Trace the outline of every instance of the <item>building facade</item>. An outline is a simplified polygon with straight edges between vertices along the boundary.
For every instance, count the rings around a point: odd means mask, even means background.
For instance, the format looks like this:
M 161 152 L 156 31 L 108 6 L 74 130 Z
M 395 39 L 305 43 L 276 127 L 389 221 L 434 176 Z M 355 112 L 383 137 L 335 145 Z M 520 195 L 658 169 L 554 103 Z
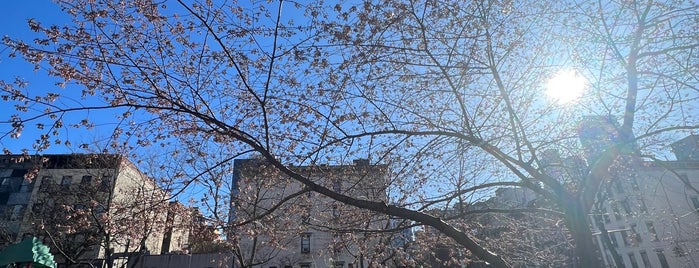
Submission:
M 673 145 L 677 161 L 639 161 L 632 162 L 618 172 L 612 172 L 598 201 L 598 206 L 592 211 L 591 220 L 596 236 L 595 241 L 600 247 L 604 263 L 609 267 L 616 267 L 615 263 L 623 262 L 626 267 L 699 267 L 699 190 L 699 159 L 694 158 L 699 147 L 697 136 L 690 136 Z
M 237 242 L 241 246 L 237 262 L 254 267 L 279 268 L 342 267 L 346 268 L 367 267 L 372 263 L 385 263 L 388 258 L 388 248 L 395 239 L 369 231 L 389 228 L 390 224 L 388 217 L 350 207 L 305 189 L 302 184 L 285 176 L 266 164 L 265 160 L 244 159 L 235 161 L 234 166 L 235 198 L 231 209 L 232 213 L 228 238 Z M 294 171 L 309 178 L 317 183 L 342 194 L 374 201 L 386 202 L 388 198 L 386 192 L 386 166 L 369 164 L 368 160 L 355 160 L 353 165 L 341 165 L 299 166 L 293 167 Z
M 169 223 L 167 214 L 170 209 L 167 193 L 158 187 L 152 180 L 137 169 L 134 164 L 119 155 L 97 154 L 73 154 L 34 156 L 12 155 L 0 155 L 0 222 L 3 245 L 19 242 L 23 237 L 32 236 L 38 237 L 51 247 L 59 266 L 76 266 L 92 264 L 100 268 L 108 262 L 125 262 L 128 257 L 134 254 L 157 253 L 180 249 L 188 243 L 182 233 L 166 228 Z
M 585 154 L 584 156 L 588 166 L 595 162 L 604 151 L 614 146 L 628 156 L 613 164 L 604 176 L 600 190 L 590 216 L 590 220 L 595 236 L 594 242 L 599 246 L 603 263 L 608 267 L 617 267 L 622 265 L 626 267 L 699 267 L 699 190 L 699 135 L 690 135 L 671 145 L 676 157 L 675 161 L 652 161 L 641 158 L 636 142 L 619 141 L 618 124 L 613 118 L 601 117 L 586 117 L 581 123 L 578 133 Z M 579 167 L 582 165 L 568 165 L 568 167 Z

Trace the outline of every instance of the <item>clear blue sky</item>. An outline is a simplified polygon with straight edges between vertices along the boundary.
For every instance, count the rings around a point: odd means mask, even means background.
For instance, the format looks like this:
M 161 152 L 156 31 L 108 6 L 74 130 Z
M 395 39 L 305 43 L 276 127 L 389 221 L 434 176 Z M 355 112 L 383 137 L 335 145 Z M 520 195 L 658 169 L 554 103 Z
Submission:
M 4 1 L 0 13 L 0 35 L 24 40 L 30 42 L 39 35 L 29 29 L 27 21 L 32 18 L 44 25 L 61 25 L 70 24 L 70 18 L 57 4 L 50 0 L 32 0 L 28 1 Z M 13 58 L 7 57 L 11 51 L 3 46 L 0 50 L 0 79 L 9 82 L 14 81 L 17 76 L 28 82 L 27 90 L 33 93 L 52 92 L 64 93 L 78 89 L 69 87 L 62 89 L 55 85 L 56 80 L 48 76 L 45 70 L 34 70 L 34 66 L 25 62 L 22 58 Z M 73 145 L 71 148 L 55 145 L 42 153 L 61 153 L 80 152 L 78 145 L 82 143 L 92 143 L 97 139 L 103 138 L 107 134 L 90 131 L 72 129 L 61 136 L 61 140 L 70 140 Z M 18 154 L 21 149 L 30 147 L 37 136 L 41 134 L 33 125 L 27 125 L 24 132 L 19 139 L 13 139 L 3 138 L 0 142 L 0 147 L 9 149 Z M 9 119 L 10 114 L 15 114 L 15 108 L 7 102 L 0 101 L 0 122 Z M 0 131 L 4 134 L 10 127 L 6 124 L 0 124 Z M 94 120 L 96 116 L 107 117 L 113 121 L 113 117 L 103 114 L 97 115 L 93 113 L 90 117 Z M 74 99 L 78 102 L 83 101 L 78 98 Z

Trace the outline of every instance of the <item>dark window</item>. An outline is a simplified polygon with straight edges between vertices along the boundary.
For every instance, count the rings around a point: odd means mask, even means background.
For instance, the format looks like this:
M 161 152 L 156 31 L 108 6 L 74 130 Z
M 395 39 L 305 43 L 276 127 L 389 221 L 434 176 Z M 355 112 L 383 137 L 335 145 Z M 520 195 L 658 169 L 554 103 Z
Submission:
M 699 212 L 699 197 L 691 197 L 691 199 L 695 212 Z
M 661 268 L 669 268 L 669 265 L 665 256 L 662 250 L 656 250 L 656 252 L 659 262 L 661 266 Z
M 12 210 L 12 212 L 9 220 L 13 221 L 20 220 L 23 218 L 24 211 L 25 209 L 25 205 L 15 205 Z
M 334 253 L 339 254 L 342 250 L 343 246 L 342 239 L 340 235 L 336 233 L 337 234 L 333 234 L 333 249 Z
M 49 188 L 51 184 L 55 183 L 54 182 L 52 177 L 50 176 L 43 176 L 41 182 L 40 188 L 41 190 L 45 190 Z
M 311 264 L 309 263 L 301 263 L 300 266 L 300 268 L 310 268 L 311 266 Z
M 650 261 L 648 255 L 646 251 L 640 251 L 641 258 L 644 266 L 644 268 L 650 268 L 651 266 Z
M 622 237 L 622 239 L 625 245 L 627 246 L 631 245 L 628 235 L 628 234 L 626 230 L 620 232 Z
M 340 213 L 338 209 L 338 205 L 337 204 L 333 204 L 332 207 L 332 215 L 335 217 L 339 217 L 340 215 Z
M 618 242 L 615 234 L 613 233 L 608 233 L 608 236 L 612 245 L 615 247 L 618 247 Z
M 340 261 L 336 262 L 334 262 L 334 266 L 332 267 L 337 268 L 344 268 L 344 262 Z
M 100 185 L 100 190 L 105 191 L 110 191 L 111 189 L 111 176 L 104 176 L 101 178 Z
M 632 268 L 639 268 L 634 252 L 630 252 L 629 254 L 628 252 L 628 257 L 631 264 Z
M 301 234 L 301 253 L 307 254 L 310 253 L 311 239 L 311 234 L 309 233 L 305 233 Z
M 657 233 L 652 222 L 646 222 L 646 226 L 651 238 L 651 241 L 658 241 L 659 239 L 657 235 Z
M 20 188 L 20 192 L 24 193 L 29 192 L 31 192 L 33 184 L 29 181 L 25 179 L 23 179 Z
M 66 187 L 70 186 L 70 185 L 72 182 L 72 176 L 63 176 L 61 182 L 61 186 Z
M 631 224 L 631 238 L 634 245 L 638 245 L 637 244 L 642 242 L 642 239 L 636 228 L 636 224 Z
M 82 184 L 91 184 L 92 182 L 93 177 L 88 175 L 84 175 L 86 176 L 82 176 L 81 183 Z

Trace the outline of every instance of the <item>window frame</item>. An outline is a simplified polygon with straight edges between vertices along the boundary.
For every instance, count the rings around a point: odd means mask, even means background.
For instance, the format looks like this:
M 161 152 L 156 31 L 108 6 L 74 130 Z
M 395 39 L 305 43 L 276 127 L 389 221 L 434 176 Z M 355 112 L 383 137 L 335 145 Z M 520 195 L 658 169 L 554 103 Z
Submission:
M 302 254 L 310 254 L 311 248 L 311 233 L 303 233 L 299 236 L 301 236 L 301 240 L 300 249 Z

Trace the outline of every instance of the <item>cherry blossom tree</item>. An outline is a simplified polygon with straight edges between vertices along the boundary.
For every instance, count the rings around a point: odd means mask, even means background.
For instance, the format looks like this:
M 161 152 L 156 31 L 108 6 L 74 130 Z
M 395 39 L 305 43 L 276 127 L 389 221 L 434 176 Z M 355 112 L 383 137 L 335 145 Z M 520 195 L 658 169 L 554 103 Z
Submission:
M 206 160 L 212 170 L 254 151 L 295 184 L 345 205 L 427 225 L 470 252 L 466 255 L 500 267 L 511 267 L 515 256 L 494 253 L 494 246 L 432 211 L 459 202 L 474 202 L 491 194 L 496 187 L 515 186 L 531 189 L 560 213 L 574 253 L 571 261 L 582 267 L 597 267 L 596 247 L 592 242 L 588 216 L 607 172 L 634 157 L 656 156 L 670 139 L 698 127 L 694 104 L 699 93 L 696 89 L 697 5 L 691 2 L 614 1 L 593 3 L 570 1 L 553 5 L 531 1 L 474 1 L 470 3 L 431 1 L 307 3 L 278 1 L 266 3 L 168 2 L 61 1 L 62 9 L 73 17 L 73 24 L 65 26 L 43 25 L 40 19 L 29 19 L 29 27 L 39 35 L 34 41 L 4 37 L 10 56 L 22 57 L 58 80 L 55 87 L 34 92 L 22 79 L 1 82 L 4 99 L 18 110 L 3 121 L 11 127 L 1 139 L 23 138 L 22 132 L 31 127 L 43 132 L 32 149 L 39 151 L 53 145 L 70 143 L 59 135 L 71 128 L 98 128 L 86 112 L 108 110 L 117 114 L 117 124 L 112 125 L 112 146 L 164 149 L 163 159 L 187 159 L 186 164 Z M 336 192 L 327 183 L 295 171 L 292 166 L 348 162 L 356 157 L 391 166 L 385 191 L 391 194 L 388 203 Z M 575 177 L 552 173 L 547 152 L 556 151 L 564 157 L 576 157 L 583 149 L 576 137 L 581 113 L 620 119 L 615 138 L 600 148 L 599 157 L 585 159 L 583 171 Z M 588 92 L 573 105 L 550 102 L 543 93 L 547 78 L 566 68 L 586 77 Z M 164 165 L 163 171 L 172 175 L 171 185 L 187 185 L 203 178 L 181 167 Z

